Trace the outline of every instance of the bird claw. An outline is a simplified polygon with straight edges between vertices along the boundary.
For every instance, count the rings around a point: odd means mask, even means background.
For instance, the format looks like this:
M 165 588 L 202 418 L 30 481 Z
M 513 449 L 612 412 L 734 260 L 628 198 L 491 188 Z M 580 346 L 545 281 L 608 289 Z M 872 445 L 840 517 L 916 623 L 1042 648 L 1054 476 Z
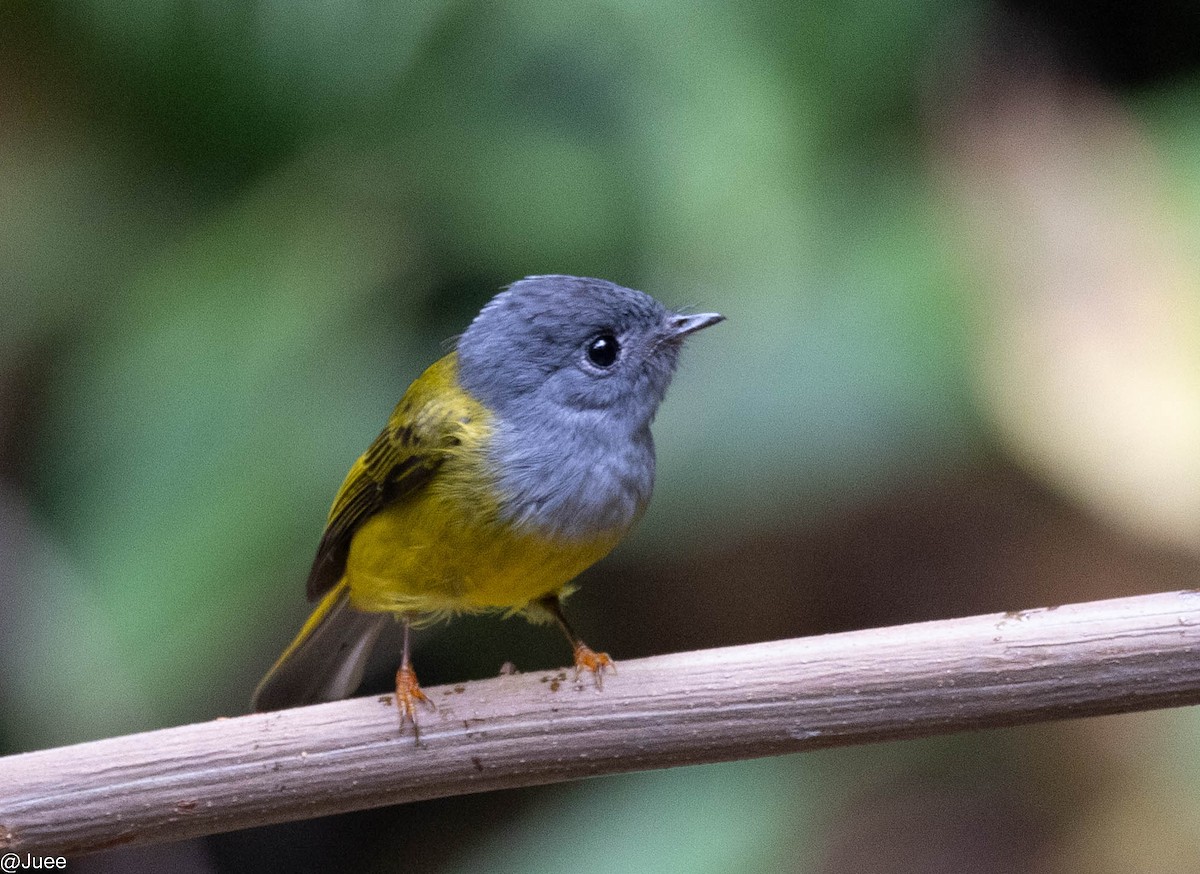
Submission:
M 595 684 L 598 689 L 602 689 L 604 670 L 610 670 L 616 675 L 615 663 L 607 653 L 602 652 L 598 653 L 583 643 L 575 645 L 574 656 L 575 680 L 579 680 L 584 669 L 592 672 Z
M 420 703 L 431 711 L 436 711 L 436 707 L 420 687 L 414 670 L 407 666 L 402 666 L 396 672 L 396 705 L 399 713 L 401 734 L 404 734 L 405 724 L 412 724 L 414 737 L 419 740 L 419 728 L 416 718 L 416 703 Z

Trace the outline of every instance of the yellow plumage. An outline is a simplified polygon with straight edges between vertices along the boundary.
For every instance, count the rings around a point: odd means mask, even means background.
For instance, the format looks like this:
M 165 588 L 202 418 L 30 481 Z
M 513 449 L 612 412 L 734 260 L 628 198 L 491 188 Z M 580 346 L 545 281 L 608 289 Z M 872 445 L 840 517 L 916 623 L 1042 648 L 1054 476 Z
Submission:
M 416 626 L 460 613 L 524 610 L 545 596 L 568 594 L 568 582 L 613 549 L 626 529 L 571 539 L 523 529 L 499 518 L 500 503 L 487 453 L 493 418 L 488 411 L 458 385 L 456 356 L 453 352 L 431 365 L 410 387 L 393 412 L 384 431 L 352 467 L 335 498 L 309 580 L 309 595 L 321 602 L 255 692 L 256 709 L 276 707 L 275 697 L 292 702 L 345 695 L 361 674 L 361 664 L 330 688 L 317 692 L 313 673 L 330 669 L 366 635 L 372 644 L 378 631 L 354 613 L 403 615 Z M 311 690 L 296 694 L 297 684 Z M 543 616 L 534 605 L 532 618 Z
M 523 608 L 531 601 L 559 591 L 563 585 L 613 549 L 623 531 L 583 540 L 551 539 L 535 532 L 524 532 L 498 520 L 498 500 L 486 458 L 492 419 L 486 410 L 459 387 L 455 379 L 455 357 L 452 353 L 433 365 L 412 386 L 388 423 L 393 428 L 418 421 L 426 428 L 439 434 L 444 456 L 435 476 L 411 496 L 387 505 L 365 519 L 352 537 L 344 575 L 352 605 L 363 611 L 418 614 L 425 621 L 461 612 Z M 344 492 L 365 462 L 360 459 L 343 487 Z

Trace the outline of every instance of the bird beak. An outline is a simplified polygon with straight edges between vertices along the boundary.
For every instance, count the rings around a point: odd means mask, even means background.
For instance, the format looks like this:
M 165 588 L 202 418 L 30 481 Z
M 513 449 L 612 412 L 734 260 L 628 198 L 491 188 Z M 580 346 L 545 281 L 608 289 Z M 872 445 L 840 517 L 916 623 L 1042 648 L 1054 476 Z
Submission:
M 689 335 L 725 320 L 723 315 L 716 313 L 704 313 L 693 315 L 674 315 L 667 320 L 668 339 L 679 341 Z

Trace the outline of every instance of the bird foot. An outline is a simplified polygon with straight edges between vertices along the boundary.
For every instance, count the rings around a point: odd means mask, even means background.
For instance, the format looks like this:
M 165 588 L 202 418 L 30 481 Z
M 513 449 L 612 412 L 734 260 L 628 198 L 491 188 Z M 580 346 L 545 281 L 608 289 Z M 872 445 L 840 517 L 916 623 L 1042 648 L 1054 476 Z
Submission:
M 419 702 L 430 710 L 436 710 L 436 706 L 427 696 L 420 687 L 414 670 L 409 666 L 401 666 L 396 672 L 396 704 L 399 714 L 401 735 L 406 724 L 412 724 L 414 737 L 419 739 L 419 728 L 416 718 L 416 703 Z
M 603 652 L 597 653 L 585 644 L 579 643 L 574 647 L 574 656 L 575 678 L 578 681 L 583 671 L 587 670 L 591 671 L 597 688 L 602 688 L 604 671 L 611 670 L 615 675 L 616 671 L 615 663 L 608 654 Z

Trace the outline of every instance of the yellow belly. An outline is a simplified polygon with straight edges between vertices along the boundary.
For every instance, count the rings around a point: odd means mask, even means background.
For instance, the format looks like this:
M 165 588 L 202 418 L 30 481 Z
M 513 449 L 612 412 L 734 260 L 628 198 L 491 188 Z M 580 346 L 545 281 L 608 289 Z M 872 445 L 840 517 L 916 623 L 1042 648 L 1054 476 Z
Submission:
M 619 540 L 623 531 L 580 540 L 552 539 L 533 532 L 521 531 L 497 520 L 492 502 L 464 500 L 462 488 L 453 488 L 453 471 L 441 470 L 435 482 L 413 499 L 385 509 L 365 521 L 352 540 L 345 573 L 354 607 L 373 612 L 418 613 L 431 620 L 455 613 L 491 610 L 519 610 L 538 598 L 561 591 L 569 581 L 609 552 Z

